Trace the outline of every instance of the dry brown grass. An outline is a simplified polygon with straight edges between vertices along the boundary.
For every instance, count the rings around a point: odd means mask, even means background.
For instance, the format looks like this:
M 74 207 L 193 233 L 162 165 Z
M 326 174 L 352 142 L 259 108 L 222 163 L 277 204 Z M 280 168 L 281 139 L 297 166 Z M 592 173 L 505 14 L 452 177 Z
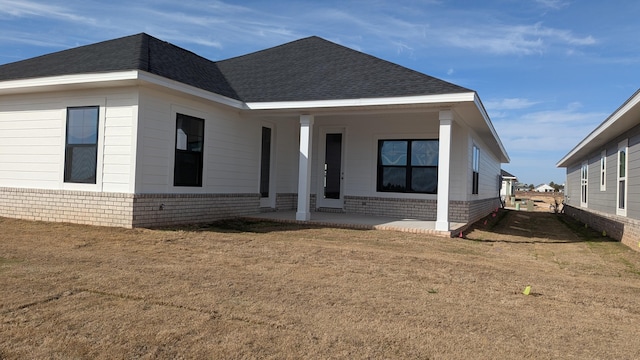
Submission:
M 461 359 L 494 358 L 633 359 L 640 353 L 637 331 L 640 325 L 640 253 L 590 234 L 572 231 L 553 214 L 505 212 L 467 234 L 467 239 L 444 239 L 409 233 L 301 227 L 289 224 L 227 222 L 216 227 L 166 230 L 130 230 L 0 219 L 0 359 L 43 358 L 148 358 L 400 358 Z M 527 284 L 533 287 L 529 297 L 521 293 Z

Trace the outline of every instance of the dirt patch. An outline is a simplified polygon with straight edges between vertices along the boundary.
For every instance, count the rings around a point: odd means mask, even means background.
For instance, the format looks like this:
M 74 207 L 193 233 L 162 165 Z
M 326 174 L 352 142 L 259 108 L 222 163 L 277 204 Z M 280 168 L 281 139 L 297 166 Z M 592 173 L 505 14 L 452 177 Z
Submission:
M 201 227 L 160 230 L 130 230 L 0 219 L 0 358 L 353 358 L 635 358 L 640 351 L 636 333 L 640 322 L 640 311 L 636 305 L 640 290 L 640 255 L 620 244 L 573 231 L 555 214 L 500 211 L 469 231 L 464 238 L 443 239 L 399 232 L 346 230 L 264 222 L 224 222 Z M 522 294 L 526 286 L 532 286 L 529 295 Z

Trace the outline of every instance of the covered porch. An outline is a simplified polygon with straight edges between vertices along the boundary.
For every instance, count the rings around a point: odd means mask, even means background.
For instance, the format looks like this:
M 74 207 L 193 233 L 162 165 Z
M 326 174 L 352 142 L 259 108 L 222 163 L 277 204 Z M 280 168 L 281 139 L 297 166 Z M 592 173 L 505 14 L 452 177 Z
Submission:
M 322 226 L 368 230 L 387 230 L 413 233 L 426 234 L 439 237 L 452 237 L 456 236 L 467 228 L 469 224 L 449 222 L 449 230 L 436 230 L 436 221 L 430 221 L 411 219 L 406 219 L 337 212 L 330 212 L 314 211 L 309 213 L 310 217 L 308 220 L 296 220 L 296 211 L 292 210 L 290 211 L 284 211 L 266 212 L 245 217 L 246 218 L 291 223 L 309 224 Z

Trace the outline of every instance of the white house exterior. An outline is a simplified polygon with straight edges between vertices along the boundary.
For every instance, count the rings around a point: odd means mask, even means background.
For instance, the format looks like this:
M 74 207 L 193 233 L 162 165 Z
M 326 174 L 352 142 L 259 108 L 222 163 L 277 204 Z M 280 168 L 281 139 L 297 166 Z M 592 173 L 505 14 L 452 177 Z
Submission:
M 500 195 L 503 205 L 511 205 L 511 200 L 515 195 L 515 185 L 517 181 L 517 177 L 504 170 L 501 170 L 501 184 Z
M 436 230 L 449 231 L 449 222 L 473 223 L 498 205 L 500 165 L 509 159 L 478 96 L 475 92 L 314 37 L 215 63 L 143 33 L 0 66 L 0 216 L 124 227 L 145 227 L 209 221 L 270 211 L 295 210 L 297 220 L 309 220 L 315 210 L 436 220 Z M 362 69 L 386 85 L 377 85 L 355 69 Z M 285 73 L 296 70 L 296 60 L 306 73 Z M 388 71 L 398 84 L 383 78 Z M 326 66 L 335 67 L 328 73 L 318 73 Z M 72 60 L 84 54 L 82 65 Z
M 558 162 L 556 166 L 566 168 L 567 174 L 565 189 L 565 212 L 578 219 L 594 229 L 605 232 L 609 236 L 618 240 L 636 250 L 640 250 L 640 91 L 638 91 Z
M 534 190 L 534 191 L 539 192 L 554 192 L 555 190 L 555 189 L 547 184 L 540 184 L 542 185 L 538 185 Z

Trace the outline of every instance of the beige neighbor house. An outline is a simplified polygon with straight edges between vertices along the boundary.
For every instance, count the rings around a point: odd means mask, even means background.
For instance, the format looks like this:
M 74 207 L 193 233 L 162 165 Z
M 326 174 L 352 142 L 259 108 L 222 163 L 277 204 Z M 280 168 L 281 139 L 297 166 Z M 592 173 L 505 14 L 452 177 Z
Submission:
M 604 232 L 609 236 L 620 241 L 636 250 L 640 250 L 640 91 L 638 91 L 558 162 L 556 166 L 566 168 L 565 203 L 564 212 L 578 219 L 593 228 Z
M 137 34 L 0 66 L 0 216 L 124 227 L 145 227 L 208 221 L 269 211 L 295 211 L 295 219 L 308 222 L 316 211 L 325 211 L 432 220 L 437 230 L 450 231 L 450 222 L 470 223 L 499 207 L 500 165 L 510 160 L 476 92 L 336 44 L 314 36 L 228 60 L 212 61 L 146 34 Z

